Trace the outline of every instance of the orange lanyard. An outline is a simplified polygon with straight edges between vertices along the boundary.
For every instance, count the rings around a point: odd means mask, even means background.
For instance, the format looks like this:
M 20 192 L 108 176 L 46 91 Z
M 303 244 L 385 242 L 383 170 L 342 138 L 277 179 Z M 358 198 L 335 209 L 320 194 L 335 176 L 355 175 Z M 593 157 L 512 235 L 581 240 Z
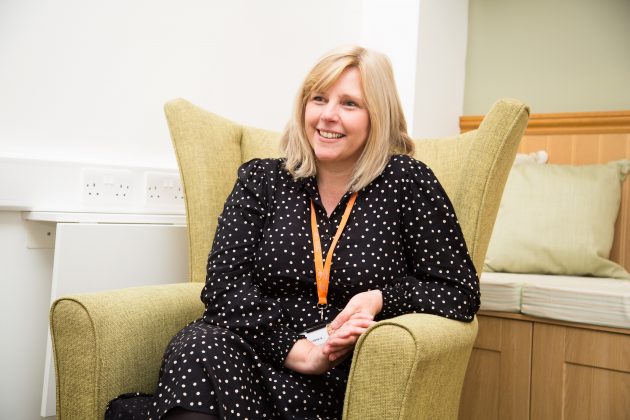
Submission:
M 358 192 L 354 192 L 350 198 L 347 204 L 339 226 L 328 251 L 325 263 L 323 263 L 321 245 L 316 216 L 313 202 L 311 199 L 311 220 L 313 241 L 314 255 L 316 274 L 316 281 L 318 297 L 318 307 L 323 321 L 324 310 L 327 305 L 327 298 L 330 276 L 330 272 L 334 250 L 348 220 L 358 194 Z

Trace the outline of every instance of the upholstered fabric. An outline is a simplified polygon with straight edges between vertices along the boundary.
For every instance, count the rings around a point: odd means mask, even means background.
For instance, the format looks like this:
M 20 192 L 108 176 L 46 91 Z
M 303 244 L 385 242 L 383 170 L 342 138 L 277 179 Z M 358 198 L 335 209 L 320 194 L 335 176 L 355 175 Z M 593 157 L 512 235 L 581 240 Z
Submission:
M 50 314 L 55 353 L 58 391 L 58 419 L 101 419 L 108 399 L 124 392 L 154 389 L 162 350 L 174 332 L 202 313 L 199 297 L 200 283 L 205 280 L 205 265 L 219 214 L 235 180 L 237 166 L 251 158 L 278 156 L 278 134 L 239 125 L 179 99 L 168 103 L 165 109 L 180 168 L 185 191 L 190 248 L 190 268 L 192 284 L 133 289 L 62 298 L 54 304 Z M 361 338 L 354 353 L 344 412 L 346 419 L 453 419 L 457 417 L 458 404 L 467 363 L 477 330 L 477 323 L 462 323 L 430 315 L 411 314 L 380 322 Z M 515 100 L 498 101 L 477 130 L 450 139 L 418 141 L 416 157 L 429 165 L 443 184 L 453 203 L 476 268 L 481 269 L 505 182 L 528 117 L 528 107 Z
M 102 419 L 108 401 L 122 393 L 140 391 L 151 392 L 155 389 L 160 363 L 167 344 L 175 333 L 189 322 L 200 317 L 203 312 L 203 305 L 199 298 L 202 284 L 196 283 L 182 283 L 170 285 L 132 288 L 72 296 L 59 299 L 52 306 L 50 315 L 53 338 L 57 386 L 57 419 L 62 420 Z
M 369 333 L 362 336 L 356 345 L 344 405 L 344 419 L 457 419 L 461 389 L 471 349 L 477 333 L 477 319 L 468 324 L 432 315 L 420 314 L 409 314 L 378 323 Z

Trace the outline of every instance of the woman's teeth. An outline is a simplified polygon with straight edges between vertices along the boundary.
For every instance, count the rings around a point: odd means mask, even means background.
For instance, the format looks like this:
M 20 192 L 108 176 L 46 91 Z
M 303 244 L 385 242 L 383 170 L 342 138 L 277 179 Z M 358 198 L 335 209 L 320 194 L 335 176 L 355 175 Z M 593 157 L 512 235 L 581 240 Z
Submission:
M 329 139 L 337 139 L 342 137 L 345 135 L 341 134 L 335 133 L 319 130 L 319 134 L 323 137 Z

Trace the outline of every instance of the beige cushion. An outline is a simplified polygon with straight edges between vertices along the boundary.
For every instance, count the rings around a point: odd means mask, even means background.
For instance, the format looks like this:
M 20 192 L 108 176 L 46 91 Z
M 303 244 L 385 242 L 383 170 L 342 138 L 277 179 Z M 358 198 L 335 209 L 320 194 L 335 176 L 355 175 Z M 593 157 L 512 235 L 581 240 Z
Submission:
M 613 242 L 614 226 L 619 209 L 621 197 L 621 183 L 630 169 L 630 160 L 623 160 L 604 164 L 575 166 L 569 165 L 515 165 L 511 171 L 503 196 L 485 262 L 485 270 L 490 271 L 607 277 L 614 278 L 630 278 L 629 274 L 620 266 L 608 259 Z

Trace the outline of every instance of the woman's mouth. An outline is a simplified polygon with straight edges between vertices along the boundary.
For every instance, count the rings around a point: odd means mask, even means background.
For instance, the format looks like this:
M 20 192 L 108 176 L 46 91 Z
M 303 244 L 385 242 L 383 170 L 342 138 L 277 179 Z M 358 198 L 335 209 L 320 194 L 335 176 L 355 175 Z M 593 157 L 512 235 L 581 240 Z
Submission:
M 320 136 L 326 139 L 337 139 L 341 138 L 345 136 L 344 134 L 337 133 L 329 131 L 326 131 L 318 129 L 317 131 Z

